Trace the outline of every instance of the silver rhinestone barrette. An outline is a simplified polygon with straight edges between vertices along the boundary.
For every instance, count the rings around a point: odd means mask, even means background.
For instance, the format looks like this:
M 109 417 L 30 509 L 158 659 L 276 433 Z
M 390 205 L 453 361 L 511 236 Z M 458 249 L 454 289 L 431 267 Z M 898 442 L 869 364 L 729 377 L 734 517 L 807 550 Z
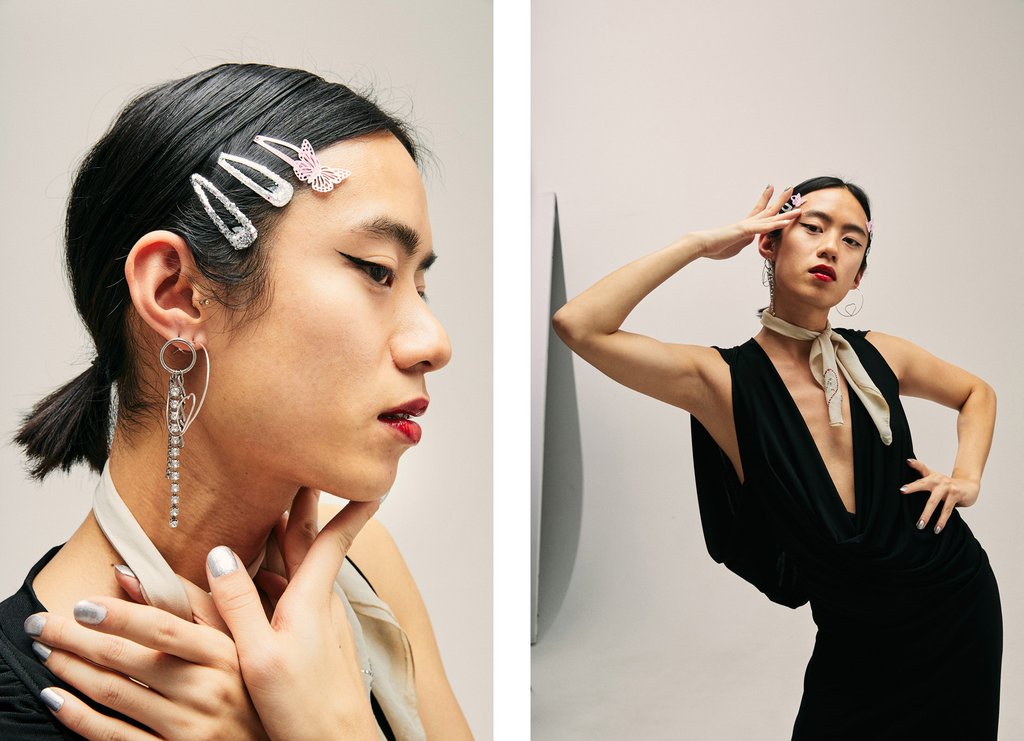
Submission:
M 234 203 L 202 175 L 193 174 L 190 179 L 206 213 L 235 250 L 248 249 L 258 237 L 258 231 L 251 221 Z M 298 180 L 308 183 L 316 192 L 328 192 L 352 174 L 350 170 L 327 167 L 321 164 L 310 142 L 303 138 L 301 146 L 296 146 L 285 141 L 260 135 L 253 138 L 255 143 L 289 164 Z M 216 163 L 238 181 L 279 209 L 288 204 L 293 197 L 294 187 L 282 177 L 262 164 L 234 155 L 221 152 Z M 216 211 L 209 195 L 219 202 L 235 222 L 236 226 L 229 226 Z M 239 167 L 264 176 L 270 183 L 269 187 L 262 185 Z M 273 145 L 278 145 L 293 151 L 298 155 L 298 159 L 293 159 Z

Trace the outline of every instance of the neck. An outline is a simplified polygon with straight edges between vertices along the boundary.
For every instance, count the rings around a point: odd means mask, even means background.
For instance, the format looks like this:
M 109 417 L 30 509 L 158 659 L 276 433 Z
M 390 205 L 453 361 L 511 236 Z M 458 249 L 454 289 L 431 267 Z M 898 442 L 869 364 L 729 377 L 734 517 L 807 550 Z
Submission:
M 251 563 L 264 548 L 268 535 L 299 489 L 283 481 L 268 480 L 264 472 L 250 462 L 233 459 L 211 442 L 198 420 L 188 431 L 181 455 L 179 522 L 177 529 L 169 527 L 170 483 L 165 477 L 167 446 L 166 432 L 153 425 L 138 429 L 129 443 L 123 434 L 115 434 L 110 453 L 110 474 L 116 490 L 139 524 L 175 573 L 206 589 L 205 555 L 215 546 L 226 545 L 232 548 L 244 563 Z
M 824 330 L 828 322 L 828 309 L 782 301 L 777 297 L 776 305 L 773 313 L 776 317 L 794 325 L 816 332 L 820 332 Z

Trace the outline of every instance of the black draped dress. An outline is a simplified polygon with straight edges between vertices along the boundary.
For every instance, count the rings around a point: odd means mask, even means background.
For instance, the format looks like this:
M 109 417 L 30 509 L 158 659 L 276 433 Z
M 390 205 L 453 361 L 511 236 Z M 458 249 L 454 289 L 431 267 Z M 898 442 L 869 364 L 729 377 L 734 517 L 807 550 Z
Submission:
M 698 499 L 706 544 L 712 557 L 757 587 L 772 601 L 794 608 L 809 602 L 817 629 L 815 647 L 805 673 L 804 693 L 793 730 L 793 740 L 946 738 L 979 741 L 997 738 L 1002 640 L 1002 619 L 997 585 L 986 553 L 956 509 L 938 536 L 933 531 L 942 507 L 922 531 L 915 528 L 929 493 L 902 494 L 898 488 L 920 477 L 905 461 L 914 457 L 910 429 L 900 400 L 898 378 L 862 331 L 836 330 L 848 339 L 889 406 L 893 442 L 887 447 L 857 395 L 850 392 L 856 513 L 848 513 L 796 404 L 766 353 L 754 339 L 730 349 L 716 348 L 730 366 L 735 424 L 745 482 L 741 485 L 729 459 L 695 418 L 691 422 Z

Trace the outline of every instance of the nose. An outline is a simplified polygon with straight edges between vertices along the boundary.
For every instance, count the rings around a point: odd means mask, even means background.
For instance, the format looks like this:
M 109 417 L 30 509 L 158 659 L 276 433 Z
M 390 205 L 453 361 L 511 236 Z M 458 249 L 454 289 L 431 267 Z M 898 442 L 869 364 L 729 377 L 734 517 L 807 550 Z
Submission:
M 822 239 L 819 245 L 818 257 L 826 257 L 833 260 L 837 258 L 839 253 L 839 246 L 838 242 L 840 235 L 832 230 L 829 230 Z
M 423 372 L 437 371 L 447 365 L 451 356 L 451 345 L 447 334 L 440 322 L 429 309 L 424 300 L 416 294 L 407 301 L 392 341 L 392 355 L 396 366 L 404 370 L 418 369 Z

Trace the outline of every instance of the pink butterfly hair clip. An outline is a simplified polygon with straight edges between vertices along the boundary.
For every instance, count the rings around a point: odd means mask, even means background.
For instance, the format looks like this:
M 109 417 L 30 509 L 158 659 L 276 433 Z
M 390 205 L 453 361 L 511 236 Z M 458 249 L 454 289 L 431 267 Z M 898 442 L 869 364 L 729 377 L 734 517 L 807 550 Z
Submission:
M 869 236 L 873 236 L 873 232 L 874 228 L 873 220 L 868 220 L 867 223 L 867 231 Z
M 781 208 L 781 212 L 784 213 L 801 206 L 804 202 L 804 198 L 798 193 L 794 193 L 791 197 Z
M 351 171 L 328 167 L 321 164 L 312 146 L 308 140 L 304 139 L 299 147 L 284 141 L 259 135 L 252 140 L 257 144 L 292 166 L 296 178 L 303 182 L 307 182 L 316 192 L 331 192 L 333 188 L 351 175 Z M 298 159 L 293 159 L 273 145 L 278 145 L 286 148 L 298 154 Z

